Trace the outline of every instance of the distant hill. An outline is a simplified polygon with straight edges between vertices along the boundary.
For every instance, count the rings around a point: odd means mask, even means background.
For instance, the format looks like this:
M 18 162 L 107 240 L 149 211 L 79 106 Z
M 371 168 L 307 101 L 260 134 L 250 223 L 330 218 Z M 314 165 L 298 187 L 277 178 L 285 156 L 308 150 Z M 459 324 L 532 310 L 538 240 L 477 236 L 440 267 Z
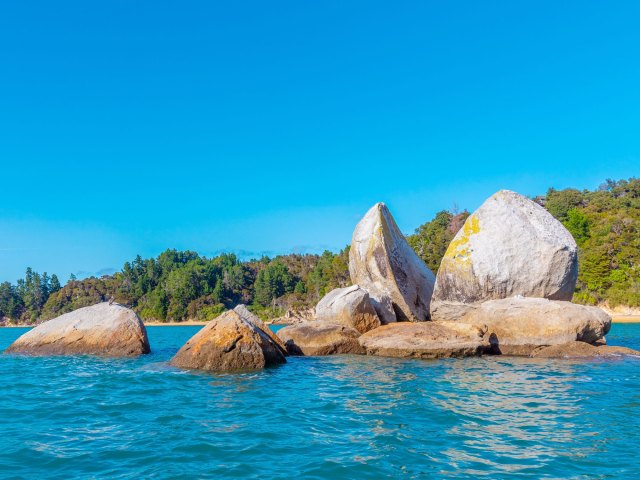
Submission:
M 121 272 L 100 278 L 72 279 L 62 288 L 56 276 L 41 275 L 28 269 L 24 279 L 14 286 L 7 282 L 0 284 L 0 318 L 9 318 L 15 323 L 32 323 L 108 299 L 130 306 L 144 319 L 161 321 L 208 320 L 239 303 L 246 303 L 263 318 L 279 316 L 289 309 L 304 309 L 312 306 L 331 289 L 350 285 L 347 247 L 338 253 L 326 252 L 321 255 L 305 255 L 293 254 L 242 262 L 234 254 L 225 254 L 212 258 L 203 257 L 194 252 L 167 250 L 155 258 L 143 259 L 139 256 L 124 265 Z M 580 266 L 574 301 L 587 304 L 605 304 L 611 307 L 619 306 L 640 307 L 640 180 L 634 179 L 616 181 L 608 180 L 595 191 L 569 189 L 559 190 L 549 189 L 546 195 L 534 199 L 566 226 L 578 243 Z M 420 226 L 408 238 L 409 244 L 435 273 L 449 244 L 468 216 L 468 212 L 441 211 L 430 221 Z

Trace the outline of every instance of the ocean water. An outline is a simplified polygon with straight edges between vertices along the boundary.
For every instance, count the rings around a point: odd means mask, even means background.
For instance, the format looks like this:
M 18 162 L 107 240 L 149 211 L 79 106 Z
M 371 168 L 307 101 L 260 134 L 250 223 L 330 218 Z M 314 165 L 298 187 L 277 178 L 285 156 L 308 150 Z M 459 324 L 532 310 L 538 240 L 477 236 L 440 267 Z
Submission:
M 427 361 L 351 356 L 293 358 L 285 365 L 255 373 L 219 375 L 181 371 L 167 366 L 166 362 L 199 327 L 152 327 L 148 328 L 153 354 L 130 360 L 66 357 L 41 358 L 0 354 L 0 477 L 37 479 L 102 478 L 377 478 L 640 478 L 640 359 L 632 358 L 586 362 L 492 357 Z M 640 325 L 614 325 L 608 343 L 640 348 Z M 6 348 L 24 329 L 0 329 L 0 349 Z

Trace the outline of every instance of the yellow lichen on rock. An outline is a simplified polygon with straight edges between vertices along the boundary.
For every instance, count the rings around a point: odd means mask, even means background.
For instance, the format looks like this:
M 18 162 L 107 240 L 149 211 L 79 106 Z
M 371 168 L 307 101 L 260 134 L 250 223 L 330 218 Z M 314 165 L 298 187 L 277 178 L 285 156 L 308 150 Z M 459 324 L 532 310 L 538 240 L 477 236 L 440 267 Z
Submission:
M 445 254 L 445 259 L 451 259 L 457 261 L 468 261 L 471 252 L 468 247 L 468 244 L 471 236 L 480 232 L 480 228 L 479 219 L 472 215 L 467 220 L 463 226 L 461 235 L 453 240 L 449 246 Z

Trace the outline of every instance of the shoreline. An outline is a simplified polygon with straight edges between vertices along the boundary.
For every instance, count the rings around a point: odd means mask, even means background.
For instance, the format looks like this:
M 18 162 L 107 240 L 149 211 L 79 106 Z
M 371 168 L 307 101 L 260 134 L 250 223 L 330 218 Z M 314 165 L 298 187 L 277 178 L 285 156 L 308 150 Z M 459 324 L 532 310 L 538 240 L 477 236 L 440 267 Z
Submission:
M 182 322 L 143 322 L 146 327 L 161 327 L 165 326 L 169 327 L 186 326 L 204 326 L 210 322 L 204 321 L 186 321 Z M 625 324 L 640 323 L 640 315 L 611 315 L 613 324 Z M 32 328 L 34 325 L 0 325 L 0 328 Z M 264 322 L 265 324 L 269 325 L 273 324 L 270 322 Z
M 618 323 L 622 324 L 629 323 L 640 323 L 640 315 L 611 315 L 612 319 L 612 323 Z

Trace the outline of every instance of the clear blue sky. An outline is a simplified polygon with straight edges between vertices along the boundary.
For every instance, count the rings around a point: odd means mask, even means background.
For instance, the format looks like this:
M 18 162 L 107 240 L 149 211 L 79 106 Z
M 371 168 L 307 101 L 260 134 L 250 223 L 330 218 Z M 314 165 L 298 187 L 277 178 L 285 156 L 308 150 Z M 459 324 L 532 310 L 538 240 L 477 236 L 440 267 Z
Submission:
M 547 1 L 490 2 L 258 1 L 216 2 L 117 1 L 37 2 L 22 0 L 0 4 L 0 280 L 16 281 L 27 266 L 68 278 L 69 273 L 98 274 L 118 269 L 137 254 L 153 257 L 166 248 L 192 249 L 209 256 L 224 250 L 253 255 L 338 249 L 348 243 L 356 220 L 376 201 L 385 201 L 407 234 L 439 210 L 455 205 L 472 210 L 497 189 L 509 188 L 528 195 L 543 194 L 548 187 L 596 188 L 606 177 L 623 178 L 640 175 L 640 2 Z

